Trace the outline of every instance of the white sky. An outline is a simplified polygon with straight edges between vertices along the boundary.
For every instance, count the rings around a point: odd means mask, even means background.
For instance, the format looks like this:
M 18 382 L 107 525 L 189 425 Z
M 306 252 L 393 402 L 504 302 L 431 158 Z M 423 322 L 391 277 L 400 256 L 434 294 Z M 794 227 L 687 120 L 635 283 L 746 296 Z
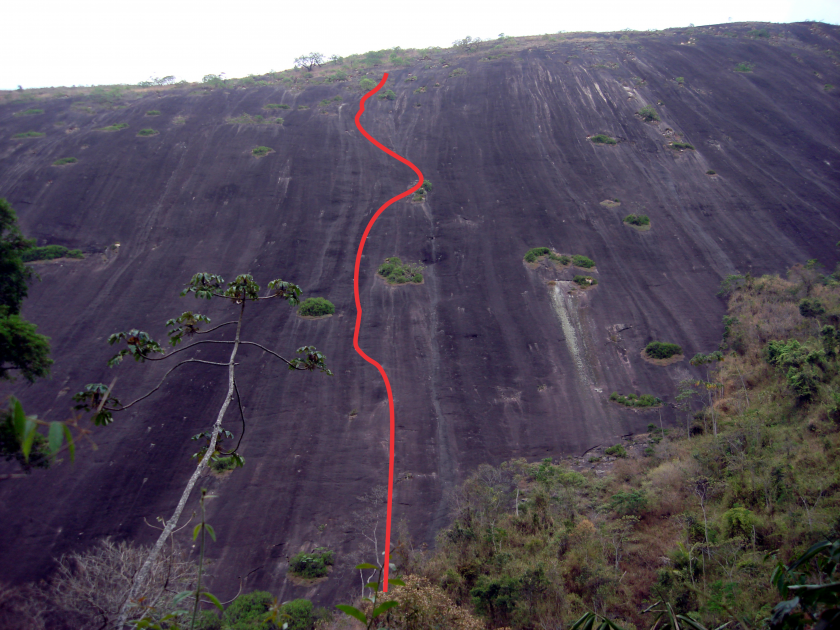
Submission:
M 642 30 L 743 21 L 786 22 L 814 20 L 840 24 L 840 0 L 418 0 L 414 2 L 387 0 L 284 0 L 3 0 L 0 7 L 4 52 L 0 70 L 0 89 L 101 84 L 136 83 L 152 76 L 175 75 L 178 80 L 200 81 L 205 74 L 225 73 L 228 78 L 290 68 L 296 56 L 313 51 L 341 56 L 392 47 L 450 46 L 453 40 L 467 36 L 492 38 L 501 33 L 518 36 L 567 31 L 612 31 L 628 28 Z

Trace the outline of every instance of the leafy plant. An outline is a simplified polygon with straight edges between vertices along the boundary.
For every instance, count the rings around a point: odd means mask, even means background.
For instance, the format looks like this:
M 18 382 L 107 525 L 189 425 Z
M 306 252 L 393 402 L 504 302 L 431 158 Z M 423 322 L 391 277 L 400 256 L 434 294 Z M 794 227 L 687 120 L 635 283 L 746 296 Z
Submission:
M 326 548 L 317 548 L 311 553 L 301 552 L 292 557 L 289 561 L 289 571 L 293 574 L 306 579 L 314 579 L 326 576 L 328 573 L 328 567 L 333 565 L 334 559 L 334 553 Z
M 148 116 L 157 116 L 161 114 L 162 113 L 158 110 L 150 110 L 146 112 L 147 117 Z
M 681 355 L 683 351 L 681 347 L 678 344 L 655 341 L 653 341 L 646 345 L 645 352 L 646 356 L 653 359 L 662 360 L 668 359 L 674 356 Z
M 642 227 L 650 225 L 650 220 L 648 216 L 644 215 L 629 214 L 624 218 L 624 222 L 637 227 Z
M 644 394 L 640 396 L 635 394 L 621 395 L 614 391 L 610 396 L 610 400 L 622 405 L 632 407 L 654 407 L 662 405 L 662 400 L 650 394 Z
M 287 110 L 291 109 L 291 106 L 287 104 L 267 104 L 263 107 L 266 109 L 280 109 Z
M 770 38 L 770 33 L 765 27 L 760 29 L 754 29 L 747 32 L 747 36 L 757 38 Z
M 331 302 L 321 297 L 311 297 L 313 298 L 308 298 L 301 303 L 298 312 L 301 316 L 314 317 L 321 317 L 333 314 L 335 313 L 335 307 Z
M 59 245 L 47 245 L 49 246 L 35 247 L 23 251 L 21 255 L 24 262 L 29 262 L 43 260 L 50 260 L 60 258 L 84 258 L 84 254 L 79 249 L 68 249 L 67 247 Z
M 389 89 L 379 93 L 376 97 L 380 99 L 395 100 L 396 98 L 396 94 L 391 90 Z
M 364 77 L 359 82 L 359 87 L 364 91 L 369 91 L 378 85 L 370 78 Z
M 157 135 L 159 132 L 153 129 L 149 128 L 145 128 L 138 131 L 137 136 L 145 137 Z
M 571 260 L 572 264 L 577 267 L 585 268 L 589 269 L 595 267 L 595 262 L 591 259 L 585 256 L 581 255 L 574 255 Z
M 367 582 L 365 586 L 372 591 L 371 596 L 361 598 L 370 605 L 365 613 L 352 605 L 338 604 L 336 608 L 364 624 L 366 630 L 371 630 L 378 618 L 399 605 L 396 601 L 390 600 L 380 604 L 382 569 L 368 563 L 361 563 L 354 568 L 361 572 L 368 570 L 377 571 L 376 580 Z M 404 582 L 398 578 L 389 578 L 388 586 L 405 586 Z
M 42 132 L 31 131 L 24 132 L 18 133 L 13 135 L 12 138 L 17 139 L 23 138 L 27 138 L 42 137 L 46 135 Z
M 467 74 L 467 71 L 463 68 L 456 68 L 450 72 L 450 77 L 454 77 L 463 76 Z
M 258 146 L 252 149 L 252 154 L 257 157 L 263 157 L 274 151 L 270 147 L 264 146 Z
M 598 283 L 597 279 L 589 276 L 575 275 L 572 281 L 582 287 L 585 287 L 597 285 Z
M 604 451 L 606 455 L 615 457 L 624 458 L 627 456 L 627 452 L 625 448 L 620 444 L 618 444 L 608 448 Z
M 613 145 L 617 144 L 617 140 L 607 135 L 603 134 L 598 134 L 590 137 L 589 140 L 594 143 L 598 144 L 602 144 Z
M 706 173 L 708 175 L 715 175 L 716 173 L 715 171 L 710 169 L 711 170 L 707 170 Z
M 78 161 L 76 157 L 67 157 L 61 158 L 53 162 L 53 166 L 61 166 L 74 163 Z
M 676 141 L 669 143 L 669 147 L 675 150 L 695 150 L 694 146 L 688 143 Z
M 752 72 L 753 68 L 753 64 L 748 62 L 739 62 L 736 66 L 734 70 L 735 72 L 739 72 L 744 73 Z
M 676 77 L 676 79 L 675 80 L 678 85 L 682 85 L 686 82 L 685 81 L 684 77 Z
M 660 121 L 660 116 L 652 106 L 648 105 L 641 108 L 637 113 L 640 117 L 641 116 L 645 122 Z
M 403 263 L 399 257 L 385 258 L 385 262 L 378 268 L 377 273 L 382 277 L 390 284 L 423 283 L 423 278 L 422 272 L 424 268 L 422 264 Z

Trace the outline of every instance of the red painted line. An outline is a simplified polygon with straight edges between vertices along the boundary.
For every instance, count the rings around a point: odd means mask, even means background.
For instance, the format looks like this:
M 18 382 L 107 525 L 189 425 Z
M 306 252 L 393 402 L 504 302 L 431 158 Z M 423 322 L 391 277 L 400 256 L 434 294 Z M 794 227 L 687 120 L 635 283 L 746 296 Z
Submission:
M 390 419 L 389 462 L 384 566 L 383 591 L 388 592 L 388 584 L 394 472 L 395 412 L 393 395 L 391 385 L 384 368 L 376 361 L 367 355 L 359 346 L 358 341 L 362 315 L 362 310 L 359 292 L 359 271 L 365 242 L 373 226 L 383 211 L 395 202 L 417 191 L 424 181 L 421 171 L 411 162 L 384 146 L 369 134 L 361 125 L 360 117 L 365 112 L 365 102 L 385 85 L 389 74 L 385 72 L 378 85 L 362 97 L 359 110 L 355 117 L 355 124 L 364 137 L 378 148 L 411 168 L 417 175 L 419 180 L 417 184 L 408 190 L 390 199 L 377 210 L 368 223 L 360 242 L 355 261 L 354 276 L 354 294 L 357 312 L 353 342 L 356 352 L 366 361 L 378 369 L 384 381 L 388 396 Z

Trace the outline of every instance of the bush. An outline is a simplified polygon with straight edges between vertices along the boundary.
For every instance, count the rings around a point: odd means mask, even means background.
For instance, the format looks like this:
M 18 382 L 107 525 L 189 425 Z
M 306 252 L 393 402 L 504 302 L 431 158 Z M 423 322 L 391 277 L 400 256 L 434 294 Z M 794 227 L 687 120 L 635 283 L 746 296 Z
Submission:
M 660 116 L 652 106 L 645 106 L 636 113 L 641 116 L 645 122 L 660 121 Z
M 368 91 L 376 87 L 376 83 L 371 79 L 365 77 L 360 80 L 359 85 L 360 88 L 365 91 Z
M 396 99 L 396 95 L 391 89 L 385 91 L 378 94 L 378 98 L 381 99 L 394 100 Z
M 646 356 L 650 358 L 664 360 L 683 353 L 682 349 L 678 344 L 654 341 L 648 344 L 645 349 Z
M 599 144 L 604 144 L 613 145 L 617 144 L 617 140 L 607 135 L 603 134 L 597 134 L 589 138 L 591 142 Z
M 621 515 L 639 515 L 647 506 L 647 501 L 646 496 L 643 490 L 636 490 L 628 492 L 622 492 L 612 496 L 610 500 L 610 507 L 616 512 Z M 615 448 L 623 448 L 619 445 Z
M 225 457 L 219 457 L 211 460 L 209 466 L 213 472 L 221 473 L 236 468 L 236 462 L 234 458 L 230 456 Z
M 21 138 L 42 137 L 46 134 L 42 132 L 31 131 L 27 131 L 29 132 L 24 132 L 15 134 L 11 137 L 16 139 Z
M 228 606 L 222 617 L 222 627 L 226 630 L 272 630 L 272 622 L 264 621 L 275 598 L 270 593 L 263 591 L 255 591 L 245 595 L 241 595 Z
M 734 71 L 743 73 L 752 72 L 753 64 L 746 62 L 739 62 L 736 66 Z
M 161 112 L 157 110 L 150 110 L 146 112 L 147 117 L 148 116 L 157 116 L 161 114 Z
M 121 130 L 130 126 L 126 123 L 118 123 L 113 125 L 108 126 L 98 129 L 99 131 L 110 132 Z
M 682 85 L 683 85 L 685 81 L 684 77 L 677 77 L 675 80 L 677 84 Z
M 59 245 L 47 245 L 49 246 L 35 247 L 31 248 L 22 252 L 21 257 L 24 262 L 29 262 L 43 260 L 50 260 L 64 257 L 73 258 L 84 258 L 83 253 L 79 249 L 70 250 L 66 247 Z
M 284 628 L 283 623 L 288 624 L 287 630 L 311 630 L 315 620 L 313 616 L 313 606 L 311 601 L 306 599 L 297 599 L 284 603 L 279 609 L 279 613 L 277 619 L 279 622 L 279 627 Z
M 575 283 L 582 287 L 593 286 L 598 284 L 598 281 L 594 278 L 587 276 L 580 275 L 576 275 L 573 279 Z
M 77 158 L 73 157 L 64 157 L 66 158 L 61 158 L 53 162 L 53 165 L 60 166 L 77 162 Z
M 44 109 L 32 108 L 16 113 L 15 116 L 20 116 L 39 115 L 44 113 Z
M 301 303 L 298 313 L 302 316 L 320 317 L 330 315 L 335 313 L 335 308 L 333 304 L 324 298 L 318 297 L 311 298 L 308 298 Z
M 452 77 L 462 76 L 467 74 L 466 70 L 462 68 L 456 68 L 451 72 L 449 76 Z
M 422 283 L 423 279 L 422 271 L 424 267 L 419 263 L 415 264 L 409 263 L 403 263 L 399 257 L 390 257 L 380 266 L 377 272 L 380 276 L 384 277 L 389 284 Z
M 258 146 L 252 149 L 252 154 L 257 157 L 262 157 L 273 151 L 270 147 L 264 146 Z
M 605 449 L 605 455 L 612 456 L 620 458 L 625 458 L 627 455 L 626 449 L 620 444 L 618 444 Z
M 763 28 L 761 29 L 754 29 L 748 32 L 747 36 L 751 37 L 760 38 L 769 38 L 770 34 L 767 29 Z
M 289 560 L 289 571 L 295 575 L 308 579 L 313 579 L 323 577 L 328 574 L 328 567 L 333 564 L 333 552 L 324 548 L 317 548 L 311 553 L 299 553 Z
M 715 171 L 710 169 L 711 170 L 707 170 L 706 173 L 708 175 L 715 175 L 716 173 Z
M 530 263 L 536 262 L 537 258 L 541 256 L 546 256 L 551 253 L 550 249 L 546 247 L 531 248 L 525 255 L 524 260 Z
M 643 227 L 649 225 L 650 223 L 649 217 L 647 215 L 643 215 L 629 214 L 624 218 L 624 222 L 634 226 Z
M 286 110 L 291 109 L 291 106 L 287 104 L 268 104 L 263 107 L 266 109 L 282 109 Z
M 427 179 L 424 179 L 424 183 L 422 184 L 421 189 L 428 193 L 432 190 L 433 186 L 431 182 Z
M 147 129 L 141 129 L 137 134 L 137 136 L 151 136 L 156 135 L 159 133 L 155 130 L 150 128 L 145 128 Z
M 589 258 L 585 256 L 581 255 L 574 255 L 572 258 L 572 264 L 575 266 L 588 269 L 595 267 L 595 262 Z
M 222 623 L 217 614 L 209 610 L 205 610 L 200 612 L 196 619 L 194 630 L 222 630 Z
M 682 142 L 673 142 L 668 146 L 675 150 L 681 150 L 686 149 L 691 150 L 695 150 L 694 146 L 688 143 Z
M 610 400 L 619 404 L 630 407 L 654 407 L 662 404 L 662 400 L 649 394 L 638 396 L 635 394 L 621 395 L 614 391 L 610 396 Z

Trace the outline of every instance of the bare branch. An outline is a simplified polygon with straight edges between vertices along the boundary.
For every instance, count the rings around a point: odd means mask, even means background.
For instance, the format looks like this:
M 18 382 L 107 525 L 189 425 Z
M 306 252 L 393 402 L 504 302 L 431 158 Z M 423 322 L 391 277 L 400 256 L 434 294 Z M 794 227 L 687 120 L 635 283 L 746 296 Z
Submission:
M 177 364 L 168 370 L 162 378 L 159 384 L 153 389 L 143 396 L 126 405 L 119 408 L 107 408 L 108 411 L 122 411 L 147 398 L 161 387 L 168 376 L 171 372 L 180 366 L 187 363 L 198 363 L 221 366 L 228 366 L 228 363 L 213 362 L 196 359 L 187 359 Z

